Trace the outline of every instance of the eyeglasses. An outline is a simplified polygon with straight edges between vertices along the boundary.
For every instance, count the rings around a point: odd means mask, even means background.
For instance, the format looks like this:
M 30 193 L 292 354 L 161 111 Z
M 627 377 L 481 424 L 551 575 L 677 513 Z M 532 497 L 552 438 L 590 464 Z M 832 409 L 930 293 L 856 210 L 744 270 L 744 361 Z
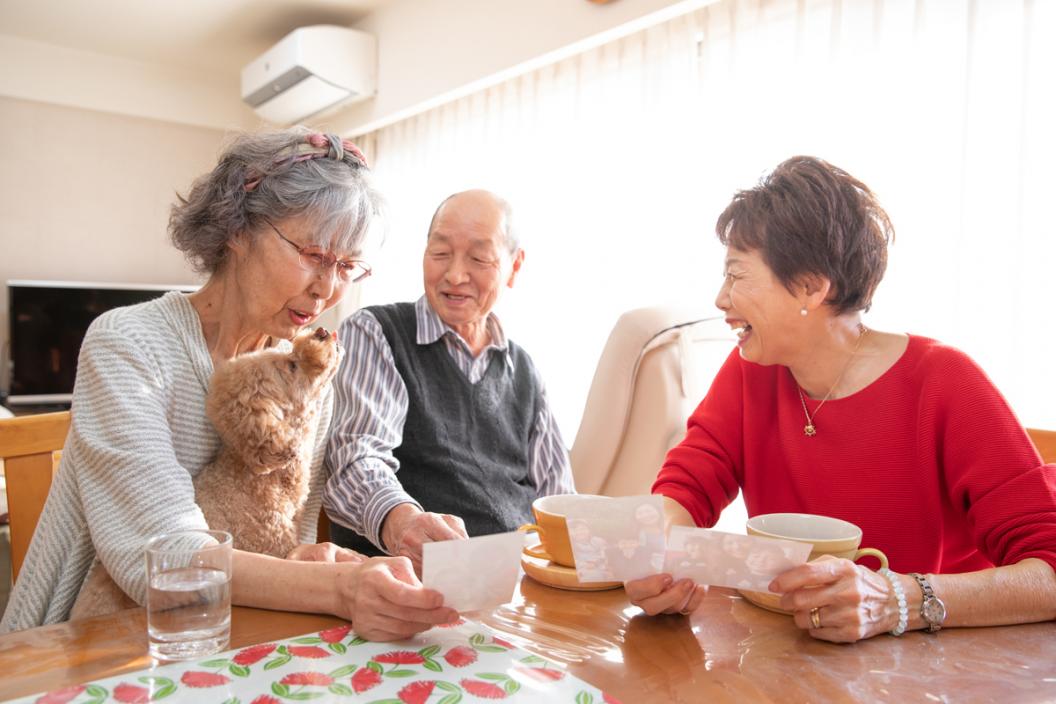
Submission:
M 301 246 L 288 238 L 267 218 L 263 218 L 279 237 L 295 249 L 299 256 L 299 263 L 304 270 L 320 273 L 327 272 L 336 265 L 337 276 L 340 281 L 346 283 L 358 283 L 372 274 L 372 268 L 364 261 L 352 259 L 340 259 L 330 252 L 315 246 Z

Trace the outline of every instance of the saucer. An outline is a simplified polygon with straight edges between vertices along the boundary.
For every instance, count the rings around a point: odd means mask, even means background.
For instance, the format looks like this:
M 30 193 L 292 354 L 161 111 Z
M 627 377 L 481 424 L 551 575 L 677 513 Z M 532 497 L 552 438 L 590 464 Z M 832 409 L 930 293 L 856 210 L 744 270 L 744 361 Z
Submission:
M 521 564 L 526 574 L 535 580 L 545 585 L 561 589 L 577 591 L 597 591 L 608 590 L 623 587 L 622 582 L 579 583 L 575 569 L 522 553 Z
M 759 607 L 769 611 L 786 615 L 793 615 L 790 611 L 785 610 L 780 607 L 780 595 L 766 592 L 761 592 L 737 589 L 738 591 L 746 600 Z

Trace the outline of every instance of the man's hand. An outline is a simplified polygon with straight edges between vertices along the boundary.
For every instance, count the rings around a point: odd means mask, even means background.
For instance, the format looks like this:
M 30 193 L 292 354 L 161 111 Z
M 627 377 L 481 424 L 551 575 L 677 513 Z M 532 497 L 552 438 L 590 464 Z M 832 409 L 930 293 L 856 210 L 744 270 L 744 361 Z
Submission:
M 367 558 L 363 555 L 354 551 L 329 542 L 312 544 L 301 544 L 292 549 L 285 557 L 289 560 L 324 562 L 364 562 Z
M 381 536 L 383 544 L 391 555 L 408 557 L 411 561 L 416 573 L 421 574 L 422 545 L 427 542 L 436 542 L 455 539 L 464 539 L 468 537 L 462 519 L 453 515 L 424 512 L 413 504 L 403 503 L 392 509 L 386 517 L 382 527 Z

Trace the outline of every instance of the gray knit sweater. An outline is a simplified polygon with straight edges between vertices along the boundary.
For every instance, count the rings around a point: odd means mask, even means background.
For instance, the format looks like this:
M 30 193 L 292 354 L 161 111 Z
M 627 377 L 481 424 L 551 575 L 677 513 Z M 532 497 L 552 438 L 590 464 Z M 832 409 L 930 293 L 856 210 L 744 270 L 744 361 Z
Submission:
M 205 398 L 213 368 L 196 311 L 184 294 L 170 293 L 153 301 L 107 312 L 93 322 L 82 345 L 72 405 L 72 423 L 59 468 L 0 627 L 0 633 L 65 621 L 94 559 L 99 558 L 120 587 L 137 603 L 144 603 L 147 591 L 143 546 L 152 535 L 181 529 L 207 527 L 195 500 L 192 479 L 215 455 L 220 441 L 205 413 Z M 314 542 L 325 474 L 322 463 L 332 404 L 331 392 L 322 401 L 313 455 L 311 485 L 298 536 L 302 542 Z

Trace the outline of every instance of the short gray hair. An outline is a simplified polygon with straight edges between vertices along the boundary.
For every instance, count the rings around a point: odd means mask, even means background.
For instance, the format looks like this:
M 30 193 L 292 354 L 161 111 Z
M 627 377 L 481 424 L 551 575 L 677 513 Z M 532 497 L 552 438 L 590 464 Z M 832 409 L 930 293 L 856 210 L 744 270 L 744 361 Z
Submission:
M 503 231 L 504 243 L 510 255 L 515 255 L 521 244 L 520 229 L 515 227 L 512 207 L 508 201 L 488 191 L 499 207 L 503 215 Z M 436 209 L 431 219 L 427 233 L 427 237 L 432 233 L 437 217 L 442 209 L 450 200 L 468 191 L 463 191 L 451 195 L 444 199 Z
M 293 216 L 306 216 L 314 236 L 314 244 L 350 251 L 360 250 L 373 221 L 384 213 L 384 200 L 373 184 L 371 175 L 359 153 L 347 143 L 332 135 L 321 135 L 299 126 L 280 131 L 237 135 L 225 148 L 213 170 L 195 180 L 187 197 L 178 195 L 169 217 L 169 232 L 174 245 L 182 251 L 198 272 L 212 274 L 222 266 L 229 253 L 228 243 L 237 235 L 261 227 L 265 219 L 274 221 Z M 315 147 L 316 153 L 306 156 Z

